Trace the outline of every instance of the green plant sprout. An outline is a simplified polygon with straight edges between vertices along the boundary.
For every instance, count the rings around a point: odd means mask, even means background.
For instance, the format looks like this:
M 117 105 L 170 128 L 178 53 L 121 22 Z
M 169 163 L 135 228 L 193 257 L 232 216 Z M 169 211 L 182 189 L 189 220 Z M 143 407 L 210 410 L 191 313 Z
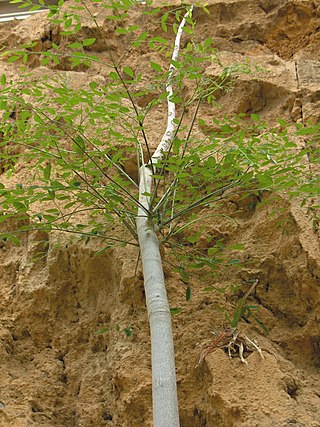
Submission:
M 228 320 L 231 328 L 237 328 L 239 323 L 240 319 L 244 317 L 250 317 L 251 315 L 251 310 L 256 308 L 254 306 L 250 306 L 246 304 L 247 299 L 258 284 L 258 280 L 255 280 L 243 297 L 239 298 L 236 304 L 232 320 L 228 315 L 227 318 Z
M 201 352 L 197 367 L 202 365 L 207 355 L 219 348 L 224 349 L 228 354 L 230 358 L 237 356 L 239 357 L 242 363 L 248 364 L 248 363 L 244 356 L 245 352 L 249 354 L 254 351 L 257 351 L 263 360 L 264 358 L 262 352 L 256 341 L 251 339 L 244 333 L 239 330 L 239 323 L 242 318 L 246 319 L 252 315 L 252 310 L 256 309 L 256 307 L 247 305 L 246 301 L 252 292 L 258 284 L 258 280 L 255 280 L 243 297 L 239 298 L 234 309 L 232 319 L 226 314 L 229 325 L 230 326 L 214 334 L 214 338 L 209 345 L 204 346 Z M 261 327 L 267 332 L 263 323 L 255 316 L 253 317 Z

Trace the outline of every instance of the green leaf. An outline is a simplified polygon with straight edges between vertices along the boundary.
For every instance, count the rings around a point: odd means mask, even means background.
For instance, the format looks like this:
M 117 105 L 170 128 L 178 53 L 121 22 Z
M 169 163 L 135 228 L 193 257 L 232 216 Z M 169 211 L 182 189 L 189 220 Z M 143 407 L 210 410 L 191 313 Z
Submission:
M 133 25 L 129 27 L 127 31 L 129 32 L 133 32 L 139 29 L 139 26 L 137 25 Z
M 94 332 L 96 335 L 99 335 L 109 331 L 109 328 L 108 327 L 104 327 Z
M 242 262 L 238 259 L 232 259 L 228 261 L 227 264 L 230 265 L 238 265 Z
M 109 77 L 112 79 L 117 81 L 118 79 L 119 81 L 119 77 L 117 73 L 113 71 L 112 70 L 109 74 Z
M 125 327 L 123 330 L 125 334 L 127 337 L 131 337 L 133 335 L 133 331 L 131 326 L 127 326 L 129 327 Z
M 187 238 L 188 242 L 192 243 L 192 244 L 196 243 L 199 239 L 201 234 L 202 233 L 198 232 L 193 235 L 188 236 Z
M 128 30 L 127 30 L 124 28 L 120 28 L 116 29 L 115 33 L 117 34 L 121 34 L 123 35 L 128 34 Z
M 93 81 L 89 83 L 89 85 L 90 89 L 95 90 L 97 88 L 98 84 L 95 82 Z
M 189 282 L 189 275 L 187 271 L 183 268 L 181 268 L 180 271 L 180 277 L 182 281 L 186 284 L 190 283 Z
M 288 126 L 287 125 L 287 124 L 284 120 L 280 119 L 277 120 L 280 125 L 284 127 Z
M 257 114 L 251 114 L 251 119 L 255 121 L 260 121 L 260 116 Z
M 11 241 L 14 245 L 19 246 L 20 244 L 20 239 L 16 236 L 12 234 L 7 234 L 6 236 L 6 240 L 7 240 Z
M 217 251 L 218 253 L 221 249 L 215 246 L 214 247 L 208 248 L 207 252 L 209 257 L 210 255 L 211 257 L 217 254 Z
M 181 69 L 181 63 L 175 60 L 171 59 L 171 64 L 176 68 L 179 70 Z
M 6 83 L 6 75 L 4 74 L 3 73 L 0 80 L 1 84 L 1 85 L 5 85 Z
M 182 310 L 182 309 L 177 307 L 173 307 L 169 309 L 171 310 L 170 311 L 171 315 L 175 315 L 179 314 Z
M 190 28 L 185 26 L 183 29 L 183 31 L 190 35 L 194 34 L 193 33 L 193 30 Z
M 16 61 L 20 59 L 20 56 L 18 56 L 14 55 L 14 56 L 9 57 L 7 61 L 9 63 L 15 62 Z
M 310 127 L 312 128 L 302 128 L 297 131 L 297 135 L 308 135 L 312 134 L 320 132 L 318 131 L 320 130 L 315 127 Z
M 51 55 L 51 57 L 55 65 L 59 65 L 60 63 L 60 62 L 59 58 L 55 55 Z
M 81 49 L 82 47 L 82 43 L 76 42 L 70 44 L 67 46 L 73 49 Z
M 161 26 L 164 32 L 167 32 L 167 27 L 166 22 L 168 18 L 169 14 L 168 16 L 168 13 L 167 13 L 163 15 L 161 19 Z
M 133 70 L 129 67 L 123 67 L 123 69 L 124 73 L 131 77 L 132 78 L 134 78 L 134 74 Z
M 210 37 L 206 39 L 204 43 L 204 48 L 206 49 L 211 45 L 213 44 L 213 41 L 211 37 Z
M 45 179 L 48 180 L 50 179 L 51 173 L 51 164 L 52 163 L 48 162 L 43 170 L 43 174 Z
M 268 175 L 265 174 L 261 174 L 257 176 L 261 187 L 263 189 L 272 187 L 274 183 L 272 177 Z
M 150 39 L 149 43 L 152 44 L 154 43 L 152 42 L 156 42 L 162 44 L 167 44 L 167 40 L 159 36 L 155 36 L 157 37 L 152 37 L 154 38 Z
M 106 246 L 102 249 L 98 251 L 97 251 L 93 254 L 96 256 L 101 254 L 110 249 L 111 247 L 112 246 L 108 245 Z
M 257 322 L 264 332 L 265 332 L 268 336 L 269 332 L 267 328 L 264 324 L 257 316 L 253 316 L 254 320 Z
M 312 195 L 320 195 L 320 187 L 319 182 L 315 182 L 313 183 L 305 184 L 299 187 L 300 192 L 306 193 L 310 193 Z
M 158 72 L 162 73 L 163 71 L 162 67 L 158 64 L 154 62 L 151 61 L 150 64 L 151 68 Z
M 174 95 L 169 98 L 170 102 L 177 104 L 182 103 L 182 98 L 178 97 L 180 96 Z
M 84 47 L 85 46 L 89 46 L 95 43 L 96 39 L 97 38 L 89 38 L 82 41 Z
M 86 148 L 85 143 L 85 142 L 81 136 L 79 135 L 78 135 L 74 138 L 74 142 L 73 147 L 75 152 L 82 155 L 83 154 L 84 154 Z
M 42 59 L 40 63 L 41 63 L 42 66 L 44 66 L 48 64 L 50 60 L 50 57 L 46 57 Z
M 147 32 L 142 33 L 132 44 L 132 46 L 136 48 L 140 46 L 143 41 L 148 37 L 149 33 L 149 32 L 145 31 Z
M 18 7 L 19 9 L 22 8 L 20 9 L 30 7 L 30 3 L 23 3 L 19 6 Z
M 235 245 L 231 245 L 227 247 L 227 249 L 232 250 L 243 250 L 245 249 L 245 245 L 243 244 L 233 244 Z
M 191 297 L 191 289 L 189 285 L 186 290 L 186 301 L 190 301 Z

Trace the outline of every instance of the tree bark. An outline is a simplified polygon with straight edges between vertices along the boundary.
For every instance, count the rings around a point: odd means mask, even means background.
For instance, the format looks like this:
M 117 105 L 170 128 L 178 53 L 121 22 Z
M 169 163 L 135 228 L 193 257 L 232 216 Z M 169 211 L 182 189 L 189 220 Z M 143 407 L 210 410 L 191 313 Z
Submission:
M 139 207 L 136 222 L 144 276 L 144 283 L 151 336 L 153 416 L 154 427 L 179 427 L 179 416 L 174 353 L 170 308 L 168 303 L 158 239 L 152 219 L 146 213 L 150 208 L 150 196 L 152 184 L 152 176 L 158 161 L 162 159 L 164 152 L 168 150 L 173 139 L 175 128 L 174 120 L 175 116 L 175 105 L 170 99 L 173 93 L 172 84 L 172 78 L 175 67 L 171 62 L 166 88 L 168 95 L 168 120 L 166 130 L 150 162 L 141 166 L 139 172 L 139 201 L 146 211 Z M 176 37 L 172 60 L 177 61 L 181 37 L 187 16 L 192 13 L 192 6 L 181 22 Z

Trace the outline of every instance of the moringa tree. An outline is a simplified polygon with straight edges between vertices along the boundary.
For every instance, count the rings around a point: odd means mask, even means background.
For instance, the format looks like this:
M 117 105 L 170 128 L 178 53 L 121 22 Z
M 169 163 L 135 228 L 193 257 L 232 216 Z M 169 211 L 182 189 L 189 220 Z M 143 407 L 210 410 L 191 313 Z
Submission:
M 49 6 L 49 19 L 56 35 L 45 49 L 36 40 L 2 54 L 9 64 L 20 60 L 23 72 L 21 79 L 9 79 L 4 73 L 1 78 L 0 108 L 2 112 L 1 161 L 7 184 L 0 184 L 1 210 L 0 221 L 6 224 L 9 219 L 20 221 L 20 228 L 17 233 L 5 230 L 1 237 L 18 243 L 17 235 L 30 229 L 53 230 L 74 233 L 85 239 L 100 238 L 105 242 L 105 250 L 116 243 L 138 245 L 143 266 L 144 282 L 151 334 L 154 427 L 179 426 L 179 417 L 170 308 L 167 298 L 159 244 L 168 243 L 178 258 L 177 270 L 186 284 L 189 280 L 189 268 L 208 268 L 214 271 L 221 262 L 221 242 L 212 243 L 205 255 L 187 248 L 182 236 L 184 230 L 202 218 L 194 214 L 202 208 L 217 205 L 229 190 L 258 193 L 273 189 L 307 197 L 316 194 L 316 180 L 310 168 L 306 174 L 305 158 L 310 163 L 319 161 L 311 145 L 302 148 L 289 136 L 307 134 L 311 141 L 320 129 L 316 126 L 307 128 L 301 127 L 290 131 L 282 120 L 278 130 L 269 128 L 254 115 L 250 126 L 240 118 L 214 120 L 214 127 L 198 116 L 201 104 L 206 103 L 214 108 L 216 91 L 232 90 L 232 83 L 240 71 L 249 71 L 242 63 L 225 69 L 215 78 L 209 78 L 204 71 L 217 57 L 210 38 L 196 44 L 193 38 L 195 24 L 192 18 L 193 7 L 169 9 L 163 14 L 160 8 L 140 7 L 139 14 L 157 20 L 156 29 L 148 21 L 139 26 L 130 21 L 130 13 L 136 13 L 136 1 L 84 1 L 66 2 L 60 0 L 58 4 Z M 77 70 L 93 68 L 97 65 L 107 70 L 105 80 L 88 75 L 86 84 L 80 87 L 61 70 L 72 67 Z M 148 119 L 159 112 L 166 105 L 166 128 L 158 146 L 150 144 Z M 154 56 L 144 74 L 131 65 L 131 54 L 142 47 L 150 50 Z M 31 181 L 14 186 L 9 184 L 18 164 L 27 161 L 34 173 Z M 117 59 L 104 27 L 115 23 L 114 37 L 121 41 L 121 53 Z M 111 234 L 113 224 L 122 224 L 130 237 Z M 86 37 L 85 21 L 89 18 L 95 27 L 94 37 Z M 39 78 L 35 64 L 47 67 L 46 73 Z M 133 162 L 139 174 L 138 182 L 127 164 Z M 40 6 L 28 1 L 13 0 L 34 9 Z M 174 47 L 168 40 L 168 28 L 173 29 Z M 184 48 L 180 49 L 180 40 L 184 33 L 187 40 Z M 169 63 L 167 69 L 157 62 L 156 57 Z M 94 50 L 107 52 L 107 59 L 93 52 Z M 187 243 L 191 245 L 197 241 L 192 237 Z M 161 26 L 164 36 L 156 34 Z M 175 247 L 177 237 L 181 240 Z
M 157 174 L 157 168 L 161 168 L 161 161 L 166 153 L 170 153 L 174 138 L 177 123 L 175 122 L 176 116 L 173 87 L 172 82 L 176 68 L 175 64 L 178 60 L 180 41 L 187 17 L 191 17 L 193 6 L 191 6 L 183 18 L 178 28 L 166 85 L 166 93 L 168 106 L 167 121 L 167 126 L 161 141 L 147 164 L 143 163 L 139 170 L 139 200 L 140 204 L 136 220 L 139 245 L 143 269 L 145 293 L 151 334 L 152 368 L 153 406 L 154 426 L 179 426 L 178 400 L 176 382 L 174 350 L 170 309 L 167 297 L 161 256 L 158 238 L 153 217 L 153 207 L 151 203 L 153 177 Z

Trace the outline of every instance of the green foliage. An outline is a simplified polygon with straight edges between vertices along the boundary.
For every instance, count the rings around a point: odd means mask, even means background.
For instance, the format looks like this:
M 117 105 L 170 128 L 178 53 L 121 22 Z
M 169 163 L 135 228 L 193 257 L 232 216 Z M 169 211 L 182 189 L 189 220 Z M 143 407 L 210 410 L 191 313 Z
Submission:
M 116 59 L 102 30 L 90 9 L 79 1 L 69 6 L 61 0 L 57 5 L 48 5 L 50 22 L 60 28 L 61 41 L 44 51 L 34 42 L 1 54 L 9 62 L 24 64 L 20 79 L 12 80 L 3 74 L 0 79 L 1 87 L 0 101 L 1 127 L 0 153 L 2 169 L 8 178 L 15 176 L 17 164 L 24 162 L 30 166 L 30 180 L 18 185 L 0 185 L 1 208 L 0 223 L 6 223 L 9 219 L 28 220 L 17 232 L 4 231 L 1 237 L 18 243 L 19 232 L 32 229 L 55 230 L 75 233 L 85 240 L 95 237 L 105 239 L 105 249 L 117 243 L 136 243 L 135 217 L 139 204 L 136 178 L 138 166 L 147 161 L 152 151 L 148 133 L 148 122 L 167 101 L 166 84 L 168 72 L 162 61 L 172 52 L 172 40 L 185 11 L 184 7 L 170 8 L 162 16 L 160 8 L 143 7 L 133 0 L 107 2 L 95 1 L 109 22 L 116 24 L 116 38 L 124 48 L 122 58 Z M 239 258 L 224 256 L 229 251 L 240 251 L 245 248 L 241 244 L 228 248 L 222 240 L 206 241 L 205 247 L 201 246 L 204 232 L 198 226 L 203 214 L 196 216 L 201 209 L 217 207 L 230 189 L 245 194 L 260 194 L 265 191 L 279 191 L 290 197 L 299 197 L 302 203 L 315 210 L 318 205 L 310 201 L 319 195 L 319 178 L 315 167 L 319 162 L 319 125 L 289 125 L 279 118 L 279 126 L 271 129 L 257 114 L 206 121 L 199 113 L 200 104 L 207 104 L 209 109 L 216 105 L 216 94 L 231 90 L 238 75 L 252 72 L 252 66 L 247 62 L 224 68 L 218 78 L 207 77 L 205 70 L 209 65 L 220 61 L 211 37 L 199 43 L 194 38 L 195 22 L 189 16 L 184 30 L 189 39 L 175 64 L 176 70 L 173 77 L 174 93 L 170 100 L 177 104 L 176 130 L 173 143 L 154 171 L 154 182 L 148 215 L 155 225 L 163 242 L 169 244 L 177 260 L 176 268 L 183 283 L 187 285 L 186 300 L 191 299 L 190 276 L 197 270 L 214 272 L 232 266 L 241 266 Z M 53 71 L 65 60 L 73 69 L 86 68 L 98 63 L 110 69 L 104 80 L 90 79 L 84 84 L 75 84 L 62 72 Z M 164 34 L 155 36 L 148 26 L 128 25 L 134 7 L 139 7 L 142 15 L 156 20 Z M 130 52 L 142 47 L 155 55 L 145 70 L 130 60 Z M 39 80 L 28 67 L 29 61 L 36 56 L 48 70 L 47 76 Z M 82 30 L 83 19 L 89 17 L 96 26 L 96 37 L 87 37 Z M 106 59 L 91 54 L 98 40 L 105 45 Z M 111 230 L 120 223 L 129 232 L 123 239 Z M 30 1 L 13 0 L 22 7 L 38 7 Z M 137 160 L 135 174 L 131 173 L 127 165 Z M 300 137 L 304 139 L 303 149 L 298 142 Z M 204 13 L 210 12 L 203 6 Z
M 129 325 L 125 327 L 122 330 L 127 337 L 132 337 L 133 335 L 133 328 Z M 111 328 L 109 327 L 103 327 L 94 332 L 95 335 L 99 335 L 104 334 L 110 331 Z M 121 330 L 120 326 L 116 324 L 115 328 L 116 332 L 120 332 Z
M 123 330 L 125 334 L 127 337 L 131 337 L 133 334 L 133 330 L 131 326 L 129 325 L 130 326 L 126 326 Z
M 237 299 L 231 318 L 226 312 L 226 317 L 230 327 L 233 329 L 237 329 L 240 321 L 243 320 L 247 322 L 252 319 L 257 323 L 266 334 L 268 334 L 268 331 L 264 324 L 254 312 L 258 311 L 258 307 L 254 305 L 248 305 L 247 301 L 249 297 L 254 290 L 257 285 L 258 280 L 254 280 L 247 292 Z
M 105 333 L 109 331 L 109 328 L 107 327 L 103 327 L 93 333 L 97 334 L 95 335 L 100 335 Z
M 180 307 L 172 307 L 171 309 L 170 307 L 170 312 L 172 316 L 174 316 L 180 314 L 182 310 Z

